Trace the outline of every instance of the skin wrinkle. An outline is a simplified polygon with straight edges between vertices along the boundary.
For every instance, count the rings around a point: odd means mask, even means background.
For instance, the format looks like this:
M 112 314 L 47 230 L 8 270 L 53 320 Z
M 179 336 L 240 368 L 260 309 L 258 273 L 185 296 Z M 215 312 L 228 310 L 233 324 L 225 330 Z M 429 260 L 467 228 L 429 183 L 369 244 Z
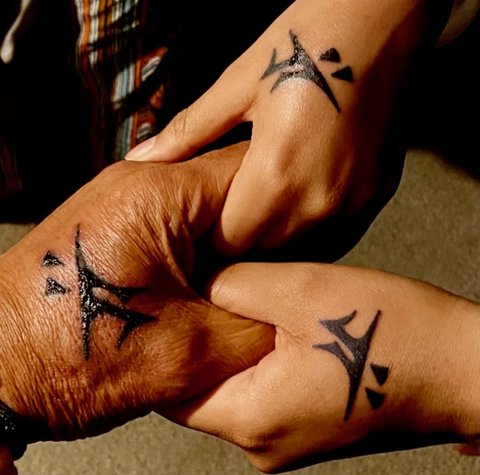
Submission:
M 7 341 L 1 340 L 4 363 L 0 362 L 3 385 L 0 396 L 15 412 L 36 420 L 48 420 L 50 427 L 32 436 L 35 440 L 52 438 L 59 439 L 93 435 L 147 410 L 162 409 L 203 392 L 225 378 L 254 364 L 273 341 L 273 335 L 260 324 L 255 324 L 208 304 L 194 293 L 178 275 L 184 271 L 183 264 L 175 259 L 175 253 L 183 255 L 193 249 L 192 234 L 201 234 L 213 221 L 219 210 L 229 183 L 241 158 L 242 147 L 237 146 L 211 160 L 207 158 L 192 164 L 161 166 L 145 164 L 122 163 L 103 172 L 33 230 L 29 236 L 1 258 L 1 270 L 16 268 L 0 285 L 1 298 L 9 298 L 5 289 L 12 287 L 15 296 L 3 306 L 6 325 L 13 325 L 15 330 Z M 100 279 L 92 284 L 90 297 L 100 303 L 99 314 L 91 329 L 91 360 L 83 360 L 79 309 L 78 266 Z M 125 311 L 133 311 L 156 317 L 149 327 L 130 335 L 117 351 L 115 344 L 124 324 L 103 313 L 119 315 L 113 304 Z M 73 290 L 68 294 L 43 295 L 48 277 Z M 14 358 L 17 351 L 20 355 L 14 368 L 26 376 L 18 379 L 13 372 L 4 371 L 3 365 Z M 139 287 L 143 292 L 134 296 L 126 290 L 125 285 Z M 11 310 L 17 303 L 21 306 L 15 323 Z M 158 184 L 164 181 L 170 185 L 159 194 Z M 78 223 L 80 227 L 75 257 L 75 239 Z M 27 331 L 14 335 L 24 322 Z M 33 342 L 36 351 L 25 350 Z M 99 188 L 110 192 L 98 193 Z

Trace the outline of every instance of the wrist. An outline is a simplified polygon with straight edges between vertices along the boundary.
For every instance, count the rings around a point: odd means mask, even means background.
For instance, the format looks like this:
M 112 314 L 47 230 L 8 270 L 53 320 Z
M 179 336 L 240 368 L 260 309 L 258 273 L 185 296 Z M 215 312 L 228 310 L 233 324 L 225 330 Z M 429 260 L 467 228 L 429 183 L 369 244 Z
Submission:
M 424 333 L 419 332 L 417 339 L 410 348 L 410 355 L 414 355 L 409 364 L 412 378 L 408 387 L 409 396 L 405 398 L 404 414 L 409 413 L 411 428 L 417 433 L 434 436 L 443 435 L 451 442 L 470 439 L 480 434 L 480 329 L 479 306 L 471 302 L 440 291 L 434 301 L 429 301 L 427 323 Z
M 314 0 L 296 0 L 277 21 L 281 25 L 287 29 L 298 28 L 320 40 L 333 31 L 336 36 L 335 40 L 346 37 L 355 46 L 370 46 L 364 53 L 368 53 L 373 42 L 383 42 L 394 34 L 402 35 L 402 43 L 406 44 L 411 43 L 411 47 L 416 46 L 427 35 L 431 41 L 432 47 L 448 22 L 455 0 L 349 0 L 341 2 L 318 2 Z
M 439 393 L 444 402 L 445 412 L 448 416 L 448 423 L 452 433 L 456 434 L 461 439 L 467 441 L 480 436 L 480 305 L 458 298 L 452 297 L 452 304 L 449 310 L 449 324 L 445 331 L 446 343 L 445 358 L 448 375 L 445 379 L 447 384 L 443 381 L 439 381 L 433 391 Z

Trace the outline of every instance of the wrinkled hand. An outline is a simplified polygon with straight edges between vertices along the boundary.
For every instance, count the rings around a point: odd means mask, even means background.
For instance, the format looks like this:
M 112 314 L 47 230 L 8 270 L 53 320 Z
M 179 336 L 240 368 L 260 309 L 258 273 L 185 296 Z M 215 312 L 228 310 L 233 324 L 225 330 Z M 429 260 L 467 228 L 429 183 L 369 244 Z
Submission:
M 200 400 L 172 411 L 169 417 L 190 427 L 215 434 L 242 447 L 256 467 L 267 472 L 296 468 L 316 461 L 388 450 L 413 447 L 441 441 L 448 442 L 480 434 L 478 382 L 480 378 L 480 330 L 477 305 L 422 283 L 375 271 L 335 266 L 307 264 L 239 264 L 226 269 L 216 278 L 211 289 L 211 300 L 227 310 L 276 326 L 275 349 L 253 367 L 229 379 Z
M 230 375 L 255 363 L 273 344 L 271 329 L 264 325 L 235 316 L 208 303 L 190 289 L 188 281 L 194 261 L 193 241 L 210 227 L 219 212 L 232 177 L 238 167 L 245 146 L 239 145 L 188 163 L 171 166 L 155 164 L 121 163 L 107 169 L 78 192 L 13 248 L 0 258 L 0 286 L 2 333 L 0 337 L 0 400 L 32 421 L 31 440 L 78 438 L 102 432 L 121 422 L 193 397 Z
M 275 247 L 314 225 L 341 218 L 348 224 L 347 229 L 322 229 L 320 234 L 351 235 L 350 244 L 338 249 L 335 258 L 352 246 L 394 191 L 401 169 L 403 151 L 391 132 L 394 112 L 415 50 L 421 41 L 425 28 L 425 1 L 406 2 L 350 1 L 337 3 L 298 0 L 278 18 L 256 43 L 228 68 L 215 84 L 196 102 L 178 114 L 160 134 L 132 151 L 126 159 L 172 162 L 189 158 L 199 149 L 241 122 L 253 122 L 251 144 L 231 185 L 215 234 L 216 247 L 226 254 L 238 254 L 256 244 L 263 248 Z M 363 213 L 363 226 L 352 235 L 356 216 Z

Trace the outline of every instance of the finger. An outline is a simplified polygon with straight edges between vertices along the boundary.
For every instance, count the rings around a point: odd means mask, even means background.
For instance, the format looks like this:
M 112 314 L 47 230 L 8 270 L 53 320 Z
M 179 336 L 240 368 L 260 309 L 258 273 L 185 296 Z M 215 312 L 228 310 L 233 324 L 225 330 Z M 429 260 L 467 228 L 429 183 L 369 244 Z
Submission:
M 245 425 L 242 420 L 249 414 L 251 381 L 255 371 L 256 367 L 254 366 L 233 376 L 200 398 L 188 404 L 170 410 L 164 415 L 173 421 L 193 429 L 214 435 L 233 443 L 238 443 L 239 434 L 244 431 L 239 429 Z M 249 445 L 245 439 L 243 444 L 238 445 Z
M 260 141 L 252 137 L 252 142 L 239 170 L 232 181 L 221 215 L 214 229 L 214 244 L 216 249 L 224 255 L 238 255 L 250 248 L 279 220 L 284 209 L 283 204 L 288 198 L 285 194 L 284 181 L 273 173 L 270 165 L 278 158 L 278 154 L 264 138 Z
M 248 141 L 208 153 L 189 162 L 175 165 L 176 176 L 171 167 L 168 168 L 171 185 L 175 187 L 174 194 L 177 198 L 186 222 L 189 226 L 193 237 L 197 237 L 205 232 L 219 216 L 233 178 L 240 165 L 248 146 Z M 161 173 L 165 173 L 164 167 Z
M 0 447 L 0 475 L 17 475 L 17 471 L 14 465 L 13 460 L 11 454 L 9 450 L 6 446 L 2 445 Z
M 191 157 L 198 149 L 219 137 L 239 122 L 243 121 L 250 104 L 252 95 L 250 90 L 245 84 L 245 78 L 234 72 L 236 68 L 230 67 L 208 91 L 189 107 L 178 113 L 166 127 L 158 135 L 147 140 L 135 148 L 126 155 L 126 160 L 149 161 L 166 161 L 170 162 L 179 161 Z
M 211 368 L 215 368 L 214 372 L 217 383 L 258 363 L 263 357 L 274 349 L 275 343 L 275 330 L 272 326 L 234 315 L 212 305 L 209 316 L 202 321 L 209 328 L 208 353 L 211 364 L 205 366 L 207 373 L 206 378 L 213 373 Z
M 302 301 L 302 314 L 308 313 L 308 299 L 303 299 L 297 289 L 310 289 L 315 275 L 313 264 L 303 264 L 291 263 L 283 264 L 261 263 L 241 263 L 229 267 L 216 275 L 208 290 L 209 299 L 216 305 L 229 311 L 249 318 L 273 325 L 282 326 L 294 317 L 297 312 L 295 302 Z M 304 286 L 302 280 L 308 280 L 308 285 Z M 293 287 L 292 282 L 296 283 Z

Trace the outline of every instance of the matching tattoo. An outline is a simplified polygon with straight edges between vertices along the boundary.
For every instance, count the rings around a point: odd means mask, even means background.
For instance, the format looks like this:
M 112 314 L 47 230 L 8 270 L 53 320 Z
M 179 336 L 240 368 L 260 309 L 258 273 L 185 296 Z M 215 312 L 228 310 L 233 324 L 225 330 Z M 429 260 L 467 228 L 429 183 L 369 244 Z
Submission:
M 98 317 L 107 315 L 123 321 L 124 325 L 117 340 L 117 348 L 120 348 L 125 339 L 139 326 L 155 320 L 154 317 L 130 310 L 126 306 L 134 296 L 147 290 L 143 288 L 121 287 L 109 283 L 97 274 L 88 263 L 80 242 L 80 230 L 78 227 L 75 239 L 75 264 L 79 297 L 83 348 L 83 355 L 86 360 L 90 359 L 91 326 Z M 355 313 L 340 320 L 328 320 L 320 322 L 353 352 L 353 360 L 349 359 L 337 342 L 326 345 L 314 345 L 315 348 L 326 350 L 338 357 L 349 373 L 350 387 L 345 419 L 349 416 L 359 386 L 370 344 L 380 314 L 379 312 L 362 339 L 353 339 L 342 327 L 355 317 Z M 341 108 L 332 89 L 327 80 L 300 42 L 297 35 L 289 31 L 293 49 L 292 57 L 282 61 L 277 61 L 277 49 L 273 50 L 270 62 L 261 79 L 265 79 L 278 72 L 278 76 L 271 89 L 271 93 L 284 82 L 293 79 L 301 79 L 313 82 L 323 91 L 338 112 Z M 68 294 L 73 290 L 50 275 L 45 278 L 45 295 L 49 297 Z M 42 266 L 50 270 L 65 266 L 63 260 L 49 250 L 43 257 Z M 353 73 L 350 65 L 334 70 L 329 76 L 339 80 L 353 82 Z M 318 56 L 319 61 L 340 64 L 341 60 L 339 52 L 333 47 Z M 373 407 L 379 407 L 383 401 L 383 395 L 367 388 L 367 395 Z M 385 382 L 389 370 L 371 365 L 375 375 L 382 374 L 379 380 Z M 98 296 L 99 289 L 106 291 L 111 298 L 103 298 Z
M 321 89 L 328 98 L 338 112 L 340 112 L 341 108 L 333 91 L 324 74 L 322 74 L 316 64 L 314 59 L 308 54 L 300 42 L 296 34 L 291 31 L 289 33 L 293 49 L 293 53 L 291 57 L 282 61 L 277 61 L 277 49 L 273 50 L 270 62 L 261 79 L 262 80 L 267 78 L 274 74 L 278 73 L 277 78 L 272 87 L 271 92 L 275 90 L 285 81 L 296 79 L 300 79 L 312 82 Z M 335 79 L 353 83 L 354 79 L 353 72 L 350 66 L 338 67 L 337 69 L 329 75 Z M 322 62 L 334 63 L 341 64 L 341 57 L 339 52 L 335 48 L 331 48 L 318 56 L 318 60 Z
M 356 310 L 347 316 L 338 319 L 328 320 L 319 320 L 319 324 L 328 330 L 337 340 L 326 344 L 314 344 L 312 348 L 323 350 L 328 352 L 335 356 L 341 363 L 347 371 L 349 382 L 349 387 L 348 398 L 344 416 L 344 421 L 348 420 L 351 414 L 365 368 L 372 340 L 381 316 L 381 311 L 378 310 L 364 334 L 360 337 L 356 338 L 349 334 L 345 328 L 357 315 Z M 387 381 L 389 374 L 389 367 L 378 365 L 371 363 L 370 369 L 378 385 L 383 386 Z M 381 407 L 386 395 L 371 388 L 366 387 L 365 392 L 371 406 L 374 410 Z
M 156 320 L 151 316 L 131 310 L 126 306 L 133 297 L 146 291 L 146 288 L 116 286 L 108 282 L 94 271 L 88 261 L 80 241 L 80 228 L 77 228 L 74 245 L 75 253 L 75 268 L 79 301 L 79 315 L 81 324 L 83 352 L 85 360 L 90 359 L 91 326 L 98 317 L 109 316 L 124 322 L 117 341 L 118 350 L 124 341 L 137 327 Z M 325 320 L 319 320 L 319 324 L 329 331 L 336 339 L 332 342 L 312 345 L 314 349 L 323 350 L 335 356 L 344 367 L 348 375 L 349 385 L 348 397 L 344 417 L 345 421 L 349 419 L 363 377 L 372 340 L 381 316 L 380 309 L 374 316 L 364 334 L 359 337 L 354 337 L 346 331 L 346 327 L 357 315 L 356 311 L 342 318 Z M 45 280 L 45 293 L 47 297 L 69 294 L 73 290 L 50 275 Z M 51 272 L 66 265 L 63 260 L 49 250 L 43 257 L 42 266 Z M 369 366 L 378 386 L 382 387 L 387 381 L 389 374 L 389 367 L 371 363 Z M 365 386 L 365 394 L 372 408 L 377 409 L 381 407 L 385 398 L 385 394 Z M 106 291 L 109 298 L 98 296 L 100 290 Z
M 117 340 L 117 348 L 121 347 L 126 338 L 139 326 L 155 320 L 152 316 L 128 309 L 126 306 L 133 297 L 146 291 L 148 289 L 141 288 L 116 286 L 109 283 L 95 272 L 89 264 L 81 245 L 80 238 L 80 229 L 77 228 L 75 240 L 75 269 L 77 276 L 77 282 L 80 310 L 79 314 L 81 322 L 82 333 L 83 355 L 86 360 L 90 359 L 91 326 L 96 319 L 101 316 L 108 316 L 124 321 L 123 327 Z M 45 287 L 45 295 L 49 297 L 54 295 L 70 293 L 71 289 L 60 283 L 53 276 L 47 276 Z M 65 266 L 64 262 L 51 251 L 48 251 L 43 258 L 42 266 L 50 270 Z M 99 297 L 100 288 L 108 293 L 109 298 Z

